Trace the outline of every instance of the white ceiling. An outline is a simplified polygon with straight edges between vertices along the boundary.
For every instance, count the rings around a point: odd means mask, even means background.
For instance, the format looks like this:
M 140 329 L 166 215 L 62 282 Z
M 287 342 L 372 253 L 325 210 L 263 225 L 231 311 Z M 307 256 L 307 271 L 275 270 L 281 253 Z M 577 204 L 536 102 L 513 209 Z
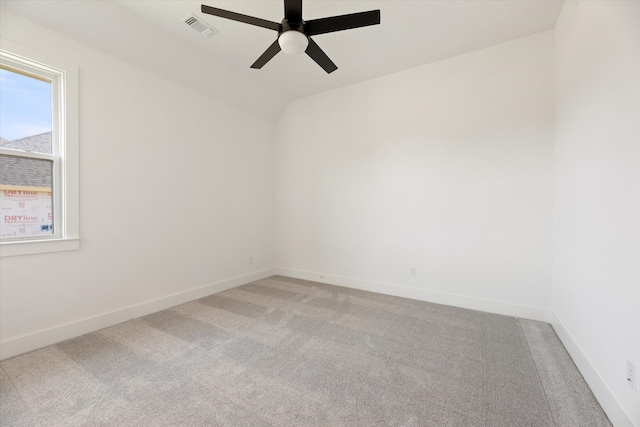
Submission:
M 275 113 L 259 114 L 272 119 L 292 100 L 436 61 L 554 28 L 564 0 L 414 0 L 377 1 L 373 0 L 303 0 L 303 18 L 307 20 L 374 9 L 381 9 L 381 25 L 315 36 L 314 39 L 339 68 L 328 75 L 306 55 L 289 56 L 281 52 L 259 71 L 248 68 L 277 37 L 274 31 L 200 13 L 200 5 L 204 4 L 278 22 L 283 18 L 283 0 L 185 1 L 130 0 L 106 1 L 87 0 L 83 1 L 2 1 L 2 8 L 66 35 L 85 42 L 134 64 L 152 70 L 167 69 L 158 73 L 174 79 L 189 78 L 189 86 L 198 87 L 238 106 L 256 101 L 240 102 L 237 98 L 251 98 L 252 92 L 262 99 L 255 108 L 269 110 Z M 220 31 L 214 36 L 206 39 L 181 21 L 191 12 Z M 216 76 L 216 87 L 211 87 L 211 76 Z

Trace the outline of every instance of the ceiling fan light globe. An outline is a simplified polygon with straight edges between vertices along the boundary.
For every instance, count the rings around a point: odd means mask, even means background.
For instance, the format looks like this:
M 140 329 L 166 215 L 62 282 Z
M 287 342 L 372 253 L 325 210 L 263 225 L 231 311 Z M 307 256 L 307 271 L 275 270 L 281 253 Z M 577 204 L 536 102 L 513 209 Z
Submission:
M 309 42 L 306 35 L 299 31 L 293 30 L 289 30 L 284 32 L 279 36 L 278 41 L 280 47 L 285 54 L 296 55 L 304 52 L 307 48 Z

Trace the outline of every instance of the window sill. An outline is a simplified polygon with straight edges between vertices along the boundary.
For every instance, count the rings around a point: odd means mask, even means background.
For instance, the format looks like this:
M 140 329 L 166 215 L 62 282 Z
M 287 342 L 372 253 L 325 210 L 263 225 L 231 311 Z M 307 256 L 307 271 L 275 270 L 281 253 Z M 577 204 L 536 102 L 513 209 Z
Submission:
M 80 238 L 63 238 L 61 239 L 39 240 L 8 242 L 4 242 L 0 244 L 0 258 L 25 255 L 49 253 L 53 252 L 72 251 L 80 249 Z

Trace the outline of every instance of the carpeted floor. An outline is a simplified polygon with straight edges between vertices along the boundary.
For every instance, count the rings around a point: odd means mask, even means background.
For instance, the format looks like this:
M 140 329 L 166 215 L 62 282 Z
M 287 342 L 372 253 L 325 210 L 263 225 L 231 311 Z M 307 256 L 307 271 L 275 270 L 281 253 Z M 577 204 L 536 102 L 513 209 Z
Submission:
M 234 425 L 368 426 L 381 425 L 414 426 L 607 426 L 611 425 L 552 329 L 548 324 L 276 276 L 0 362 L 0 425 L 5 426 L 189 426 Z

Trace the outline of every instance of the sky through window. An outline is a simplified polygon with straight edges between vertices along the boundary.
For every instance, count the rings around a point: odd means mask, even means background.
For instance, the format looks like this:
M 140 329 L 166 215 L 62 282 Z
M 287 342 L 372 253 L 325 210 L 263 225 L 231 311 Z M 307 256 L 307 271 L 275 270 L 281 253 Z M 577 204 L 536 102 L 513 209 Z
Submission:
M 52 117 L 51 84 L 47 82 L 20 74 L 4 69 L 0 69 L 0 138 L 10 141 L 51 131 L 52 127 Z

